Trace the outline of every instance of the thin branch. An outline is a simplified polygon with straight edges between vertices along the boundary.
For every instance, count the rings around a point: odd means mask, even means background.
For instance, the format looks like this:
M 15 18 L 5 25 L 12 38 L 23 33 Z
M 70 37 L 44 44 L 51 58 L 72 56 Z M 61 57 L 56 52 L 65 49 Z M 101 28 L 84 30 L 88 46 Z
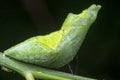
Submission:
M 26 80 L 35 80 L 33 76 L 30 72 L 26 73 L 25 76 Z
M 28 64 L 14 60 L 9 58 L 3 55 L 5 54 L 1 53 L 0 54 L 0 65 L 3 66 L 4 66 L 17 72 L 26 78 L 26 80 L 34 80 L 34 78 L 42 79 L 57 80 L 94 80 L 96 79 L 87 78 L 71 74 L 58 71 L 52 70 L 45 68 L 39 67 L 34 65 Z

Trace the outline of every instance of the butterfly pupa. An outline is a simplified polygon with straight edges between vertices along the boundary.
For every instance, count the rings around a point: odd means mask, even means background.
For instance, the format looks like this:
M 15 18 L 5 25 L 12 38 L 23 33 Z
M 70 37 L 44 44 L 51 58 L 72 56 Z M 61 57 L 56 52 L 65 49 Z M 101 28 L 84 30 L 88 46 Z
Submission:
M 4 51 L 5 55 L 14 59 L 28 63 L 30 63 L 46 67 L 53 68 L 58 68 L 63 66 L 67 64 L 71 61 L 72 61 L 74 57 L 78 51 L 87 33 L 87 32 L 91 25 L 95 20 L 98 12 L 101 7 L 100 5 L 96 5 L 94 4 L 89 7 L 89 8 L 84 10 L 79 14 L 77 14 L 69 13 L 62 26 L 59 30 L 46 35 L 36 36 L 28 39 L 23 42 L 20 43 Z

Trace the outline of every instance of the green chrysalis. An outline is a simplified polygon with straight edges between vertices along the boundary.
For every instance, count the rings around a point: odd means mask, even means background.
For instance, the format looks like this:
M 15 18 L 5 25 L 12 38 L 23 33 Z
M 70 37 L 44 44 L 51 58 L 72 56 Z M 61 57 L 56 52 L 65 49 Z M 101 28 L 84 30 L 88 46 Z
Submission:
M 69 63 L 73 59 L 82 43 L 88 30 L 90 26 L 95 20 L 98 12 L 101 7 L 100 5 L 94 5 L 94 4 L 89 7 L 89 8 L 85 10 L 80 14 L 77 15 L 75 14 L 70 13 L 67 17 L 60 30 L 53 32 L 49 34 L 43 36 L 39 36 L 33 37 L 23 42 L 4 51 L 5 55 L 15 59 L 21 61 L 34 64 L 51 68 L 58 68 L 63 66 Z

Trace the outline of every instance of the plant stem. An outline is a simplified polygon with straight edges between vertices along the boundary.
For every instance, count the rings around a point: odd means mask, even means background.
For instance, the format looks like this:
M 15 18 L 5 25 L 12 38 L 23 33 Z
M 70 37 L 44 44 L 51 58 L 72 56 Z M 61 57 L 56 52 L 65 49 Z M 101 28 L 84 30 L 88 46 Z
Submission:
M 35 80 L 34 77 L 40 79 L 56 80 L 94 80 L 96 79 L 87 78 L 75 75 L 74 75 L 67 73 L 62 72 L 48 69 L 40 67 L 30 64 L 25 63 L 15 60 L 14 60 L 10 58 L 9 58 L 2 53 L 0 53 L 0 65 L 3 66 L 4 66 L 15 71 L 19 73 L 27 79 L 25 80 Z
M 27 72 L 25 76 L 26 80 L 35 80 L 32 74 L 29 72 L 28 74 Z

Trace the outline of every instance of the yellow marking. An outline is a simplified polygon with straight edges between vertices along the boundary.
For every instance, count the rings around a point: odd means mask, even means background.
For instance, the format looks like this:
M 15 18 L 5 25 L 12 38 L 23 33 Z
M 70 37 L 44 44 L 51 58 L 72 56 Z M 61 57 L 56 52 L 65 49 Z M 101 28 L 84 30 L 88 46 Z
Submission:
M 77 15 L 83 18 L 86 18 L 87 14 L 87 10 L 85 10 L 79 15 Z
M 38 39 L 40 43 L 41 43 L 53 49 L 55 49 L 60 42 L 61 41 L 63 32 L 60 30 L 61 31 L 57 31 L 44 36 L 42 36 Z

